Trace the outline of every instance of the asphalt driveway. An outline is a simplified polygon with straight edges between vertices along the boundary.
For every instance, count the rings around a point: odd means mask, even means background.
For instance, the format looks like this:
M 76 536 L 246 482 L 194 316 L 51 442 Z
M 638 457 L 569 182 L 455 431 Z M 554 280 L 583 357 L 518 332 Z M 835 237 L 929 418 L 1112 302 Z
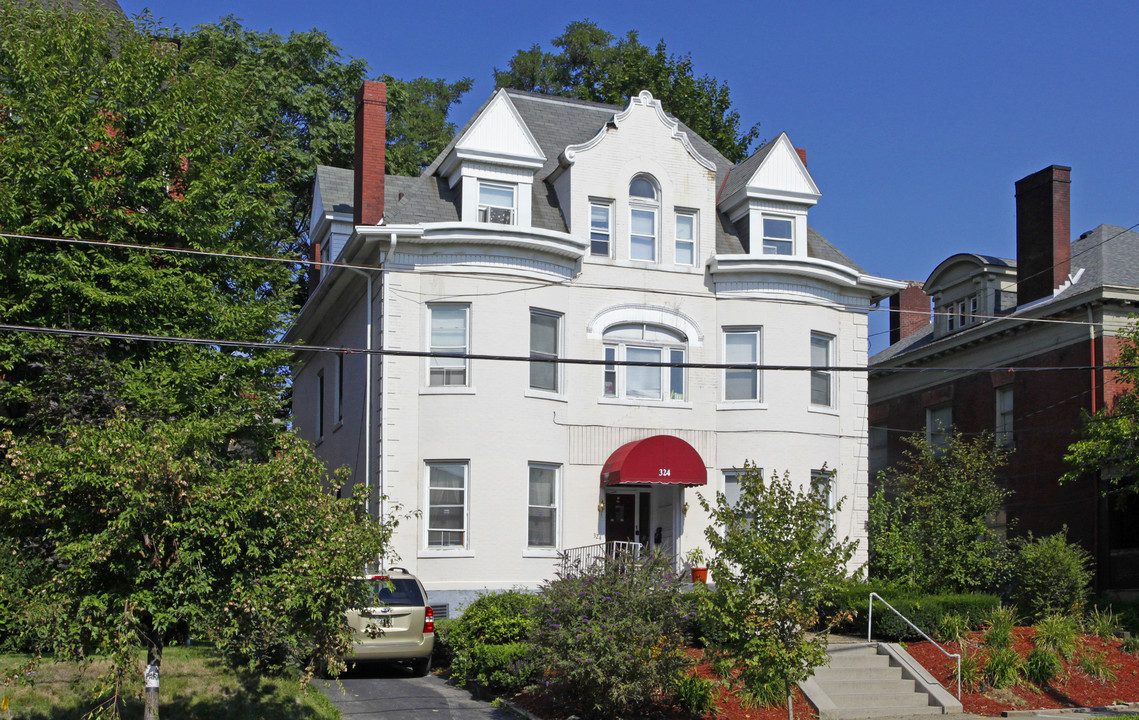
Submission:
M 516 720 L 516 716 L 487 702 L 474 699 L 467 691 L 452 686 L 433 674 L 422 678 L 412 677 L 409 669 L 398 665 L 371 664 L 357 667 L 340 678 L 343 690 L 330 680 L 318 680 L 313 683 L 324 692 L 340 710 L 345 720 L 462 720 L 470 719 Z

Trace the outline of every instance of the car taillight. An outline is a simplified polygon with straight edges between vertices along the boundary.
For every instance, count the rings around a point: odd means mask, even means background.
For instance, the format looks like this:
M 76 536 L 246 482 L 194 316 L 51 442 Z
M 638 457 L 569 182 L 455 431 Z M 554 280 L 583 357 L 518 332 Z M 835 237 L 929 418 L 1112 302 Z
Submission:
M 434 622 L 433 618 L 434 614 L 432 606 L 425 606 L 425 619 L 423 629 L 423 633 L 434 633 Z

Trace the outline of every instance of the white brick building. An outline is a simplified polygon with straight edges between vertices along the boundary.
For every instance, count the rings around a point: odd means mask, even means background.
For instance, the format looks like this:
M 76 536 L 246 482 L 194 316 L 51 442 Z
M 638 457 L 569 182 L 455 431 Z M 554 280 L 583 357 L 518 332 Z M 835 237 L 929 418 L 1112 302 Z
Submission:
M 422 516 L 401 525 L 394 544 L 401 563 L 422 579 L 436 604 L 462 605 L 480 590 L 536 585 L 555 571 L 559 551 L 613 541 L 635 541 L 679 555 L 702 545 L 706 520 L 695 494 L 732 489 L 732 470 L 750 460 L 768 472 L 789 470 L 803 484 L 822 466 L 835 470 L 837 495 L 848 498 L 837 520 L 842 532 L 864 541 L 867 479 L 867 389 L 865 373 L 620 365 L 621 361 L 817 366 L 866 366 L 868 309 L 903 284 L 870 276 L 807 225 L 807 215 L 821 194 L 785 133 L 736 166 L 672 117 L 645 91 L 622 108 L 504 90 L 495 93 L 422 176 L 412 178 L 383 175 L 383 85 L 367 85 L 357 114 L 357 170 L 318 169 L 311 234 L 329 258 L 368 269 L 325 268 L 288 338 L 313 345 L 373 349 L 377 354 L 314 352 L 297 356 L 293 404 L 297 426 L 331 467 L 350 466 L 353 479 Z M 404 354 L 429 352 L 596 361 L 587 365 Z M 627 443 L 665 436 L 630 448 Z

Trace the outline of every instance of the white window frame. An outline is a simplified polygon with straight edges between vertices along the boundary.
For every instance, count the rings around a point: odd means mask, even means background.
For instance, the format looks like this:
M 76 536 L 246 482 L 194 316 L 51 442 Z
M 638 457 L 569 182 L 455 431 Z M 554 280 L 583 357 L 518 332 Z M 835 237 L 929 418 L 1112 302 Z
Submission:
M 556 463 L 534 462 L 529 462 L 527 466 L 526 492 L 527 502 L 526 536 L 524 556 L 537 557 L 554 557 L 558 556 L 561 545 L 562 519 L 561 504 L 562 480 L 562 466 Z M 531 544 L 530 527 L 530 512 L 535 509 L 544 509 L 551 510 L 553 514 L 553 545 L 537 545 Z M 535 505 L 533 501 L 531 483 L 533 479 L 531 474 L 534 469 L 550 470 L 553 474 L 554 486 L 552 496 L 552 504 L 546 505 Z
M 440 303 L 428 305 L 427 322 L 427 338 L 429 352 L 452 352 L 464 354 L 470 354 L 471 330 L 471 309 L 469 304 Z M 471 386 L 471 364 L 468 359 L 440 358 L 429 357 L 426 364 L 427 368 L 426 386 L 433 388 L 467 388 Z M 443 309 L 462 309 L 464 313 L 464 344 L 460 346 L 435 345 L 434 340 L 434 329 L 435 311 Z M 449 374 L 448 370 L 462 367 L 463 382 L 448 382 Z M 458 360 L 456 364 L 441 364 L 445 361 L 452 362 Z M 442 377 L 441 382 L 435 382 L 436 377 Z M 440 373 L 433 372 L 438 368 Z
M 725 369 L 723 375 L 723 386 L 721 395 L 725 403 L 747 403 L 758 404 L 763 402 L 764 393 L 762 372 L 758 369 L 752 370 L 737 370 Z M 728 336 L 752 336 L 754 340 L 755 357 L 754 364 L 762 364 L 763 360 L 762 327 L 745 327 L 739 328 L 729 327 L 723 329 L 722 339 L 724 363 L 736 362 L 729 358 L 728 341 Z M 755 396 L 747 398 L 743 397 L 728 398 L 729 374 L 741 374 L 750 372 L 754 374 L 755 390 Z
M 818 486 L 819 481 L 826 480 L 828 483 L 828 489 L 826 501 L 833 521 L 837 510 L 837 473 L 828 469 L 817 468 L 810 471 L 811 487 L 812 491 Z
M 969 322 L 971 323 L 978 322 L 979 297 L 975 295 L 969 298 L 968 301 L 969 306 L 968 309 Z
M 530 357 L 557 358 L 561 357 L 563 346 L 563 324 L 564 316 L 560 313 L 534 308 L 530 308 Z M 529 367 L 529 391 L 538 394 L 558 395 L 563 392 L 562 383 L 562 367 L 560 363 L 531 363 Z M 534 346 L 534 319 L 536 315 L 554 320 L 554 347 L 552 352 L 536 350 Z M 543 387 L 534 385 L 534 372 L 541 365 L 552 370 L 553 378 L 553 388 Z
M 948 310 L 942 311 L 946 318 L 946 326 L 947 332 L 952 332 L 955 328 L 955 320 L 956 316 L 953 304 L 948 304 Z
M 667 366 L 660 366 L 660 397 L 629 396 L 628 391 L 628 371 L 640 369 L 650 370 L 658 368 L 640 368 L 626 365 L 604 365 L 603 389 L 603 400 L 653 404 L 686 404 L 688 387 L 687 369 Z M 689 344 L 687 339 L 670 341 L 615 337 L 604 340 L 605 361 L 629 362 L 629 350 L 659 351 L 658 359 L 645 362 L 684 363 L 688 356 Z M 669 334 L 685 337 L 683 333 L 671 327 L 641 322 L 615 324 L 607 329 L 606 334 L 619 327 L 641 326 L 643 338 L 647 328 L 654 328 Z M 678 375 L 681 388 L 680 397 L 674 397 Z
M 628 255 L 630 260 L 641 262 L 657 262 L 660 254 L 659 242 L 660 232 L 660 225 L 661 193 L 659 185 L 652 176 L 645 174 L 639 174 L 630 179 L 629 206 L 629 244 Z M 652 226 L 652 235 L 634 234 L 634 218 L 637 213 L 643 213 L 651 216 Z M 631 188 L 633 183 L 640 179 L 646 180 L 652 188 L 654 194 L 653 198 L 632 195 Z M 649 238 L 652 244 L 650 257 L 637 257 L 634 252 L 634 238 Z M 643 240 L 640 245 L 644 245 Z
M 952 428 L 953 419 L 952 404 L 947 403 L 926 407 L 926 441 L 937 452 L 943 451 L 948 443 L 948 438 Z M 948 423 L 942 422 L 938 415 L 944 413 L 948 413 Z
M 326 398 L 325 375 L 324 369 L 317 371 L 316 416 L 315 438 L 317 443 L 323 442 L 325 435 L 325 418 L 324 420 Z
M 817 408 L 834 409 L 837 403 L 835 375 L 834 370 L 810 370 L 810 407 Z M 811 366 L 818 365 L 815 357 L 816 341 L 825 341 L 825 366 L 832 368 L 835 364 L 835 336 L 830 334 L 812 330 L 810 337 Z M 815 402 L 816 386 L 818 381 L 825 381 L 827 392 L 827 402 Z
M 469 554 L 471 545 L 470 538 L 470 461 L 463 459 L 429 460 L 424 462 L 424 491 L 423 506 L 425 510 L 423 520 L 422 554 L 430 555 L 435 554 L 453 555 L 458 554 Z M 432 488 L 432 468 L 441 466 L 460 467 L 462 471 L 463 482 L 462 489 L 462 505 L 440 503 L 439 507 L 460 508 L 462 523 L 460 530 L 432 527 L 431 512 L 433 507 L 431 490 L 436 489 L 445 491 L 453 488 Z M 462 536 L 462 544 L 431 544 L 432 532 L 459 532 Z
M 1014 412 L 1015 408 L 1013 386 L 1010 384 L 995 388 L 995 439 L 997 447 L 1010 448 L 1014 446 Z
M 699 262 L 698 250 L 699 228 L 697 211 L 688 209 L 677 209 L 675 213 L 675 235 L 674 258 L 676 265 L 695 267 Z M 689 220 L 691 227 L 691 236 L 687 239 L 682 239 L 680 230 L 682 223 L 682 219 Z M 691 254 L 691 262 L 683 262 L 680 258 L 682 246 L 688 246 L 688 250 Z
M 478 180 L 478 198 L 477 221 L 482 222 L 506 225 L 517 225 L 518 207 L 518 186 L 515 184 Z M 509 191 L 511 195 L 511 203 L 508 205 L 492 202 L 493 198 L 484 198 L 483 189 L 492 190 Z
M 590 256 L 595 257 L 612 257 L 613 249 L 613 200 L 590 199 Z M 602 210 L 605 214 L 604 227 L 595 223 L 594 210 Z M 598 244 L 604 242 L 605 252 L 598 252 Z
M 773 255 L 790 256 L 795 254 L 795 218 L 780 216 L 762 215 L 761 220 L 761 247 L 763 255 Z M 786 238 L 768 234 L 767 221 L 786 223 L 790 231 L 790 236 Z

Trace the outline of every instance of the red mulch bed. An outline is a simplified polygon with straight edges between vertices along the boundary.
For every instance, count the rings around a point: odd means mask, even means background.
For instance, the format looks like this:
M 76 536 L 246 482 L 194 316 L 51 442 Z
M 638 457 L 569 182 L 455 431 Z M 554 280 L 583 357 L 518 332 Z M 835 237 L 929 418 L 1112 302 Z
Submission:
M 718 685 L 717 689 L 716 711 L 703 717 L 730 720 L 785 720 L 787 716 L 786 704 L 769 707 L 745 708 L 729 687 Z M 550 694 L 522 693 L 510 699 L 512 703 L 545 720 L 565 720 L 573 713 L 560 698 Z M 699 720 L 700 716 L 672 707 L 664 707 L 648 717 L 654 720 Z M 810 720 L 817 717 L 817 713 L 795 687 L 793 707 L 795 717 L 799 720 Z M 715 681 L 721 680 L 714 672 L 710 662 L 705 659 L 703 650 L 692 649 L 688 652 L 697 660 L 696 673 L 701 677 Z
M 1106 706 L 1114 703 L 1139 701 L 1139 656 L 1121 651 L 1119 639 L 1104 640 L 1093 636 L 1085 636 L 1083 645 L 1072 662 L 1062 661 L 1065 669 L 1048 687 L 1039 688 L 1027 683 L 1015 688 L 987 689 L 972 693 L 963 688 L 962 702 L 966 713 L 995 716 L 1006 710 L 1047 709 Z M 957 684 L 953 678 L 957 661 L 947 657 L 928 641 L 906 644 L 906 650 L 941 683 L 955 693 Z M 1113 682 L 1102 682 L 1085 675 L 1075 660 L 1083 649 L 1105 652 L 1116 670 L 1117 680 Z M 1033 649 L 1034 628 L 1015 628 L 1013 647 L 1023 658 Z M 981 633 L 973 633 L 968 641 L 968 650 L 982 658 L 987 654 L 981 643 Z M 942 645 L 951 653 L 960 652 L 957 643 L 947 643 Z

